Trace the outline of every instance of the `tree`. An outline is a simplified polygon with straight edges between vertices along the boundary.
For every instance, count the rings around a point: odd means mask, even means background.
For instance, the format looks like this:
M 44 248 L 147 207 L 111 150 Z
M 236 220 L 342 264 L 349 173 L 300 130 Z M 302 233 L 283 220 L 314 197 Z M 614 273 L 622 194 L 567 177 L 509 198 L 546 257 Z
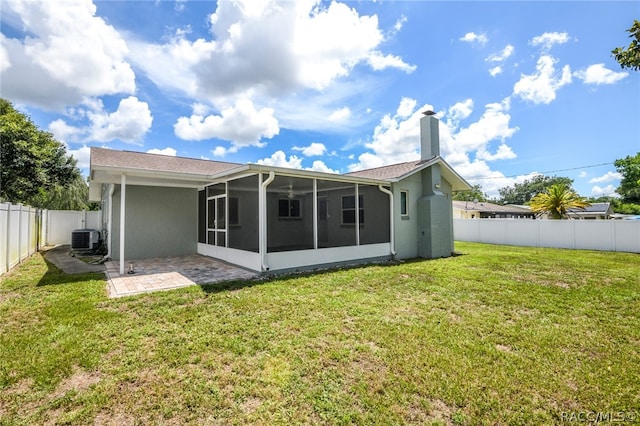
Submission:
M 584 209 L 591 204 L 581 197 L 572 189 L 568 186 L 563 184 L 557 184 L 551 186 L 544 192 L 538 194 L 531 199 L 530 206 L 532 211 L 539 215 L 548 214 L 551 219 L 562 219 L 567 217 L 567 211 L 570 209 Z
M 640 21 L 634 20 L 633 26 L 626 31 L 630 33 L 629 37 L 634 38 L 626 49 L 620 47 L 616 48 L 611 52 L 616 60 L 621 66 L 623 69 L 628 68 L 636 71 L 640 71 Z
M 55 139 L 51 133 L 40 130 L 26 115 L 17 111 L 9 101 L 0 98 L 0 199 L 17 203 L 22 203 L 41 208 L 49 208 L 52 200 L 58 199 L 57 205 L 64 205 L 59 198 L 71 195 L 68 189 L 81 182 L 86 186 L 74 159 L 66 153 L 64 145 Z M 83 203 L 68 202 L 67 205 L 77 208 L 86 205 L 86 196 Z M 76 187 L 76 191 L 82 187 Z
M 543 192 L 551 186 L 554 185 L 564 185 L 570 188 L 573 182 L 572 179 L 565 177 L 559 177 L 555 176 L 551 177 L 542 175 L 537 175 L 529 180 L 514 184 L 513 187 L 505 187 L 498 190 L 500 197 L 498 202 L 504 204 L 511 204 L 522 205 L 526 204 L 537 194 Z
M 619 159 L 614 162 L 616 169 L 622 176 L 619 187 L 615 190 L 622 198 L 623 203 L 640 204 L 640 151 L 634 156 L 628 156 L 623 159 Z
M 465 191 L 454 191 L 452 199 L 460 201 L 471 201 L 476 200 L 480 202 L 484 202 L 487 201 L 486 193 L 482 192 L 482 188 L 479 184 L 477 185 L 473 185 L 471 190 Z

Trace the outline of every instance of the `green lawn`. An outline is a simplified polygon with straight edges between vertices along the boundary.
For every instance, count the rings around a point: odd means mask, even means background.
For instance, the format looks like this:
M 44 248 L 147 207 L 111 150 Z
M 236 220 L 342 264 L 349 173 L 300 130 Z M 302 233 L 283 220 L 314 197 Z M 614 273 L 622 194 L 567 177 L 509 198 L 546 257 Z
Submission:
M 640 255 L 617 253 L 528 248 L 456 243 L 460 256 L 438 260 L 409 262 L 388 266 L 372 266 L 265 281 L 190 288 L 120 299 L 107 299 L 101 275 L 68 276 L 35 255 L 0 281 L 0 424 L 503 424 L 554 424 L 585 412 L 632 416 L 640 411 Z

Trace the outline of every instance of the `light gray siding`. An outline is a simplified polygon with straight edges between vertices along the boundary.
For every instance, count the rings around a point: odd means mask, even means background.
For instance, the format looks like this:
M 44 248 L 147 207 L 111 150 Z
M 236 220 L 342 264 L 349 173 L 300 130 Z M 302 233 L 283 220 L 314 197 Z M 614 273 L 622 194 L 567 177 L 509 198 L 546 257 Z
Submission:
M 127 185 L 126 189 L 125 236 L 125 259 L 140 259 L 156 257 L 189 255 L 197 252 L 197 189 L 151 187 L 131 185 Z M 116 185 L 113 197 L 112 252 L 112 259 L 119 259 L 120 247 L 119 241 L 120 227 L 120 185 Z

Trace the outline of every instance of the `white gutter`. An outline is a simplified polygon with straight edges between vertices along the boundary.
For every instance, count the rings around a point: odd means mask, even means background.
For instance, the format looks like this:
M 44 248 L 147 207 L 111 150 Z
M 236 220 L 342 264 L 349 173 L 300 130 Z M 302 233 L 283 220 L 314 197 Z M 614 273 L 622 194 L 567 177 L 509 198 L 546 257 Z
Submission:
M 259 196 L 259 242 L 260 248 L 259 248 L 261 259 L 261 265 L 262 271 L 269 271 L 269 266 L 265 262 L 265 258 L 267 247 L 267 232 L 266 209 L 266 189 L 269 184 L 272 183 L 275 178 L 275 172 L 270 170 L 269 176 L 261 185 Z M 261 180 L 263 174 L 259 174 Z
M 394 219 L 394 198 L 393 193 L 385 188 L 381 183 L 378 187 L 380 191 L 388 195 L 390 200 L 390 236 L 391 252 L 392 256 L 396 256 L 395 246 L 395 242 L 394 227 L 395 226 Z

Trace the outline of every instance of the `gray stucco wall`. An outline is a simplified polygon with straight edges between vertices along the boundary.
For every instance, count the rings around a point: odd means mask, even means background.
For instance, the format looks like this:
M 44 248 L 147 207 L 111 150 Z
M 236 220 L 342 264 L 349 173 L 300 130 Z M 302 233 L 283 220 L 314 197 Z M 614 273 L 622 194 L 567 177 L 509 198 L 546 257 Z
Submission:
M 156 257 L 189 255 L 197 252 L 197 189 L 151 187 L 131 185 L 127 185 L 126 189 L 125 234 L 125 259 L 140 259 Z M 113 197 L 112 250 L 112 259 L 119 259 L 120 249 L 119 239 L 120 231 L 120 200 L 121 196 L 120 185 L 116 185 Z
M 417 220 L 418 216 L 417 201 L 422 195 L 422 183 L 420 173 L 411 176 L 393 185 L 394 202 L 395 240 L 396 256 L 401 259 L 417 258 L 418 254 L 417 237 L 418 231 L 418 224 Z M 403 190 L 408 191 L 408 218 L 402 218 L 400 212 L 400 195 Z
M 413 175 L 393 185 L 394 200 L 395 242 L 396 256 L 401 259 L 421 257 L 441 257 L 448 256 L 454 251 L 453 232 L 453 223 L 451 199 L 451 184 L 444 179 L 440 179 L 437 183 L 441 186 L 435 199 L 432 191 L 425 187 L 425 181 L 431 188 L 435 182 L 425 175 L 433 173 L 429 168 Z M 408 191 L 408 202 L 409 216 L 403 218 L 400 214 L 400 193 L 404 190 Z M 420 240 L 423 229 L 425 233 L 422 241 Z M 424 238 L 430 239 L 425 245 Z

